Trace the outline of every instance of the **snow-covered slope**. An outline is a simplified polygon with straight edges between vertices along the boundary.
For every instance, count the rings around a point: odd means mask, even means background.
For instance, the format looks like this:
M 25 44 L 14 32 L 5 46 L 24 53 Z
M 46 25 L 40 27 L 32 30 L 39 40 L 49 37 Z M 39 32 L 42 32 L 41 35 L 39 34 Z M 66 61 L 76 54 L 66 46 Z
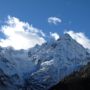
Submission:
M 90 54 L 88 53 L 86 49 L 85 49 L 75 41 L 67 34 L 63 35 L 65 36 L 59 37 L 61 38 L 56 41 L 55 40 L 51 40 L 51 42 L 48 42 L 44 44 L 41 46 L 37 46 L 33 48 L 28 50 L 24 50 L 16 51 L 11 48 L 0 48 L 0 70 L 2 70 L 3 74 L 5 76 L 2 77 L 7 76 L 9 78 L 9 82 L 7 79 L 6 81 L 9 85 L 5 84 L 6 85 L 11 88 L 8 89 L 14 90 L 18 90 L 18 88 L 21 88 L 27 90 L 48 90 L 48 88 L 56 84 L 66 76 L 70 74 L 74 71 L 81 69 L 79 68 L 88 63 L 90 59 Z M 11 83 L 12 81 L 12 85 L 10 87 L 10 81 Z M 8 90 L 7 89 L 3 89 L 6 90 Z M 1 84 L 0 86 L 1 88 Z
M 0 48 L 0 69 L 3 71 L 4 75 L 3 78 L 6 78 L 4 76 L 8 76 L 6 77 L 10 78 L 9 81 L 13 83 L 11 84 L 12 86 L 19 85 L 17 86 L 21 85 L 20 86 L 24 84 L 24 78 L 25 76 L 23 75 L 29 72 L 30 74 L 35 71 L 35 67 L 36 68 L 34 63 L 29 59 L 31 58 L 28 58 L 28 51 L 20 50 L 21 51 L 16 51 L 11 48 Z M 6 90 L 8 89 L 3 89 Z M 11 90 L 13 90 L 12 88 Z M 17 90 L 16 88 L 15 90 Z

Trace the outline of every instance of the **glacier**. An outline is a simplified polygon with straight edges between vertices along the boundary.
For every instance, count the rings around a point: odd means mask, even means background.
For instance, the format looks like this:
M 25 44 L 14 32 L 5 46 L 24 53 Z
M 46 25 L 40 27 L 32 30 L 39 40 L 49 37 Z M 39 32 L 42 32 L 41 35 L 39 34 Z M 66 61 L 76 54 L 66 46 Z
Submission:
M 79 44 L 74 40 L 67 34 L 65 34 L 62 36 L 57 40 L 53 40 L 53 39 L 48 42 L 48 41 L 42 45 L 41 46 L 37 45 L 33 48 L 31 48 L 27 50 L 14 50 L 14 49 L 10 47 L 4 48 L 0 47 L 0 90 L 20 90 L 18 89 L 25 90 L 47 90 L 51 87 L 56 84 L 60 81 L 65 77 L 72 73 L 72 72 L 77 71 L 82 67 L 88 63 L 89 61 L 90 63 L 90 54 L 87 49 L 86 49 L 81 45 Z

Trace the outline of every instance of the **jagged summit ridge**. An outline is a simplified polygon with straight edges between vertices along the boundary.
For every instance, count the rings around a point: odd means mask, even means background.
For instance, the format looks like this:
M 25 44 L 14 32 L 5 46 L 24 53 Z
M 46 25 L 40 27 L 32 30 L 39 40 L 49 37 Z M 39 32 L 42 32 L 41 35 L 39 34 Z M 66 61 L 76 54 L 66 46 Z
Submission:
M 64 34 L 66 35 L 60 37 L 57 41 L 53 40 L 44 44 L 41 46 L 37 46 L 31 49 L 27 50 L 22 50 L 18 51 L 8 48 L 10 49 L 5 48 L 1 48 L 0 51 L 0 69 L 4 72 L 2 73 L 6 74 L 4 75 L 9 77 L 11 81 L 13 80 L 14 82 L 11 82 L 14 84 L 8 87 L 12 88 L 10 87 L 13 86 L 13 88 L 15 88 L 15 90 L 18 90 L 19 86 L 23 88 L 24 86 L 26 89 L 30 88 L 28 89 L 32 88 L 32 90 L 47 90 L 52 86 L 56 84 L 66 76 L 73 72 L 74 71 L 81 69 L 79 68 L 81 67 L 89 62 L 90 55 L 84 47 L 79 44 L 74 40 L 67 34 Z M 9 83 L 8 80 L 7 82 Z M 7 83 L 6 85 L 8 86 Z
M 60 39 L 51 43 L 43 45 L 42 46 L 38 51 L 39 52 L 34 53 L 34 55 L 33 55 L 35 63 L 40 67 L 38 70 L 31 75 L 37 82 L 42 83 L 39 85 L 45 85 L 45 83 L 47 87 L 44 88 L 47 88 L 51 86 L 61 80 L 66 76 L 74 71 L 79 69 L 82 65 L 87 64 L 88 60 L 87 61 L 87 56 L 86 52 L 87 53 L 86 49 L 85 49 L 74 40 L 67 34 L 66 34 L 62 37 L 60 37 Z M 36 83 L 32 84 L 35 85 L 35 84 Z M 33 57 L 32 60 L 33 62 Z

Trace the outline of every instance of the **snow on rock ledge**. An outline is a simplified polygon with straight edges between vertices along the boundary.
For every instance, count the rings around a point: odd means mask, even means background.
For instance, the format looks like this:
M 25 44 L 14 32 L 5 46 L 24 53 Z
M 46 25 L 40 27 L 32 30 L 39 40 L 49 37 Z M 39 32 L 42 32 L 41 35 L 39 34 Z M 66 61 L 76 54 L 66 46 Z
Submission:
M 10 89 L 13 90 L 18 90 L 18 87 L 22 88 L 22 90 L 26 89 L 38 90 L 47 90 L 52 86 L 56 84 L 65 77 L 70 74 L 74 71 L 81 69 L 79 68 L 81 67 L 89 62 L 90 58 L 90 55 L 84 47 L 79 44 L 74 40 L 67 34 L 64 34 L 66 35 L 60 37 L 60 39 L 53 41 L 51 39 L 51 42 L 43 44 L 42 46 L 37 46 L 33 48 L 28 50 L 24 50 L 16 51 L 12 49 L 8 48 L 10 49 L 4 48 L 0 48 L 0 68 L 6 76 L 8 76 L 11 82 L 13 79 L 12 86 L 15 89 Z M 3 89 L 6 90 L 8 89 Z

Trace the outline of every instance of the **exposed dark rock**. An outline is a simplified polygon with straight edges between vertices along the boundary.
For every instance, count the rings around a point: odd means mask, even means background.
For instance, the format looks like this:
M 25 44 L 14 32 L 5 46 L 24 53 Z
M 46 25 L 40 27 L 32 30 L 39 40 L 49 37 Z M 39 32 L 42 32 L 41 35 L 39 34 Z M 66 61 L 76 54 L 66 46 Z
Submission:
M 71 75 L 65 78 L 59 83 L 51 88 L 50 90 L 90 90 L 90 63 L 87 64 L 87 65 L 83 67 L 80 71 L 76 72 L 75 72 Z

